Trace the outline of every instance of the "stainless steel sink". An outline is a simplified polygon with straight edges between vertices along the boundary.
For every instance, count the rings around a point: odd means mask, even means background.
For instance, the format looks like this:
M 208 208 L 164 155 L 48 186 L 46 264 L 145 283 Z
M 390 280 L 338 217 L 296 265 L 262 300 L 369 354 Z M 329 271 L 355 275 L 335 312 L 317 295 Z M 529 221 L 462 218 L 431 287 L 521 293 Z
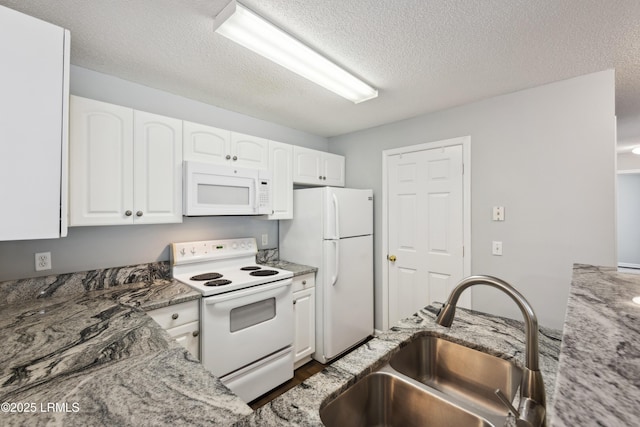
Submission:
M 366 376 L 321 408 L 320 415 L 322 422 L 327 426 L 417 426 L 440 427 L 502 427 L 509 413 L 495 395 L 495 390 L 500 389 L 508 399 L 512 402 L 522 377 L 522 370 L 506 360 L 430 335 L 419 335 L 391 358 L 390 362 L 377 371 Z
M 321 419 L 325 426 L 331 427 L 336 426 L 364 427 L 369 426 L 397 426 L 410 427 L 414 426 L 461 427 L 489 427 L 494 426 L 486 420 L 434 394 L 428 392 L 407 380 L 388 372 L 379 371 L 369 374 L 324 407 L 320 412 Z
M 491 411 L 506 415 L 508 411 L 495 395 L 495 390 L 500 389 L 508 399 L 512 401 L 522 378 L 522 370 L 508 361 L 434 336 L 422 335 L 415 339 L 397 353 L 390 361 L 390 366 L 397 371 L 422 383 L 449 395 L 454 396 Z

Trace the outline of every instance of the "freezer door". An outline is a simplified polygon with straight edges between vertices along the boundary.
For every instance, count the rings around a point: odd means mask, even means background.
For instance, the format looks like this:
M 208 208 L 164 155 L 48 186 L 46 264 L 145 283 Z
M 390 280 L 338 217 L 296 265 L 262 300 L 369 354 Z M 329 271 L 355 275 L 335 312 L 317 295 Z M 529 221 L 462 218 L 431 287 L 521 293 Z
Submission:
M 326 187 L 325 192 L 324 239 L 337 239 L 358 236 L 368 235 L 373 233 L 373 197 L 372 190 L 348 189 L 342 188 Z
M 322 293 L 323 305 L 323 347 L 322 351 L 326 359 L 331 359 L 364 339 L 373 333 L 373 240 L 372 235 L 336 240 L 325 240 L 324 245 L 324 276 Z

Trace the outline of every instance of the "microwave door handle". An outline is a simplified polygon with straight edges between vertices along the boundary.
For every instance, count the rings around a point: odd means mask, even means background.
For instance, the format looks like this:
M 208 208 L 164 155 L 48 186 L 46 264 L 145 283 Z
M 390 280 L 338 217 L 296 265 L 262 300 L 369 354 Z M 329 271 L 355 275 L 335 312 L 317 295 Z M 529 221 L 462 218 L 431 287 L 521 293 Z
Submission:
M 253 181 L 254 187 L 254 212 L 257 213 L 258 211 L 259 200 L 258 193 L 258 179 L 254 179 Z

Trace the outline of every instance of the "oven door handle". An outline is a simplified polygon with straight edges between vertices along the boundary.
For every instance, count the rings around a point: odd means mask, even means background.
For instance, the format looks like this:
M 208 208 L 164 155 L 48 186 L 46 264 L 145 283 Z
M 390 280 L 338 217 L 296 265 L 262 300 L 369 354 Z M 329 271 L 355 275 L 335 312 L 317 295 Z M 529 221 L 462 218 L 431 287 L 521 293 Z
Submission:
M 260 285 L 248 288 L 242 290 L 229 292 L 224 294 L 206 297 L 203 298 L 205 304 L 208 305 L 214 304 L 247 296 L 276 289 L 278 288 L 292 285 L 292 278 L 286 279 L 266 285 Z

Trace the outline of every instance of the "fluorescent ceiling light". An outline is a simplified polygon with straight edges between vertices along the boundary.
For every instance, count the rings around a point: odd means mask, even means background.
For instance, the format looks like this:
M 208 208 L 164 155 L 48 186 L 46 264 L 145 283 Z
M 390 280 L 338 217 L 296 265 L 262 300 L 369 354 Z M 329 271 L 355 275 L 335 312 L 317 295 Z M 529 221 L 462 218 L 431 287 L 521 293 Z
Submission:
M 640 155 L 640 146 L 636 147 L 631 151 L 633 154 Z
M 274 25 L 265 20 L 237 2 L 233 0 L 216 16 L 214 24 L 216 32 L 290 70 L 343 97 L 357 103 L 377 97 L 377 90 L 354 76 L 292 37 Z

